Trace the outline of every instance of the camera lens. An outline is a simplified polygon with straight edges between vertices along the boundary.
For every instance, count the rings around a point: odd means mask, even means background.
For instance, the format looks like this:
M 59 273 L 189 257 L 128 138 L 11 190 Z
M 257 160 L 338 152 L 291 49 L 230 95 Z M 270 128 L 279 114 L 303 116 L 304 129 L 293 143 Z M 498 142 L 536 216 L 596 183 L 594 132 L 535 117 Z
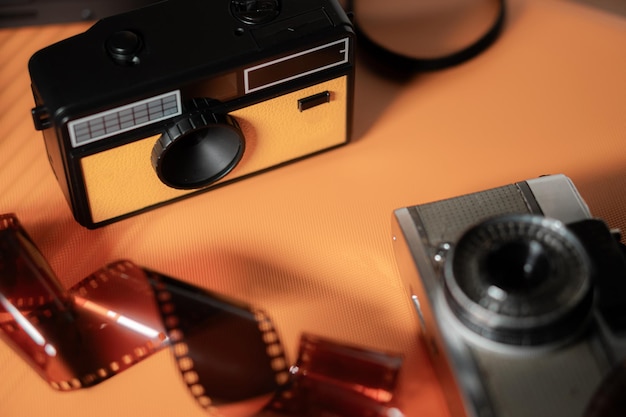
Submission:
M 588 257 L 580 241 L 559 221 L 535 215 L 510 215 L 491 219 L 469 229 L 459 240 L 447 260 L 444 275 L 446 297 L 452 310 L 462 323 L 472 330 L 492 340 L 513 345 L 536 345 L 560 340 L 576 332 L 587 315 L 590 307 L 591 297 L 590 267 Z
M 235 119 L 227 115 L 218 115 L 203 110 L 184 117 L 180 119 L 166 130 L 154 146 L 152 153 L 152 164 L 162 182 L 171 187 L 182 189 L 194 189 L 209 185 L 223 177 L 235 167 L 242 157 L 244 148 L 244 140 L 243 135 Z
M 529 291 L 549 278 L 550 270 L 550 263 L 545 248 L 537 241 L 514 240 L 496 246 L 493 251 L 487 254 L 481 266 L 481 272 L 487 281 L 507 292 L 522 291 Z

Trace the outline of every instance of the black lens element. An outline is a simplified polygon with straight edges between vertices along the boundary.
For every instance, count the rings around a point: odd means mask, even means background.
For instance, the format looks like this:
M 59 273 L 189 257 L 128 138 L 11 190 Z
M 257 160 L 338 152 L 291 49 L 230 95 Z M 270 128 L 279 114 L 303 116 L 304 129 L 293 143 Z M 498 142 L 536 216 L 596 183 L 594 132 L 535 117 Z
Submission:
M 459 240 L 448 259 L 445 268 L 445 289 L 448 302 L 457 317 L 470 329 L 486 337 L 499 342 L 516 345 L 534 345 L 557 341 L 570 335 L 578 329 L 586 316 L 590 307 L 591 293 L 590 261 L 584 248 L 576 236 L 559 221 L 535 215 L 509 215 L 488 220 L 468 230 Z
M 155 145 L 152 152 L 152 164 L 162 182 L 171 187 L 182 189 L 194 189 L 209 185 L 223 177 L 235 167 L 241 158 L 245 147 L 243 135 L 235 119 L 227 115 L 219 115 L 204 111 L 199 111 L 183 117 L 165 131 Z
M 505 243 L 495 248 L 492 252 L 487 254 L 481 267 L 481 274 L 494 285 L 508 292 L 521 291 L 527 291 L 533 287 L 549 279 L 551 265 L 546 251 L 540 242 L 533 240 L 529 241 L 519 240 Z

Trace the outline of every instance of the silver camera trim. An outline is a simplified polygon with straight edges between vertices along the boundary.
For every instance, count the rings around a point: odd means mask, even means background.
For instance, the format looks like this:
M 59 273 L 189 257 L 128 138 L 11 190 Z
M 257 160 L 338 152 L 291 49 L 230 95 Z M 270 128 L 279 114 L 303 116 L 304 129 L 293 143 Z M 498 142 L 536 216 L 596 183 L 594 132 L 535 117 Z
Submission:
M 541 210 L 545 216 L 560 220 L 564 223 L 568 223 L 591 218 L 591 214 L 587 205 L 578 192 L 572 181 L 566 176 L 562 174 L 545 176 L 525 181 L 532 192 L 536 201 L 539 205 Z
M 425 225 L 412 214 L 413 207 L 405 207 L 394 211 L 392 228 L 394 245 L 399 271 L 418 314 L 422 334 L 447 400 L 452 417 L 501 417 L 505 415 L 537 416 L 542 415 L 573 417 L 572 410 L 580 410 L 590 399 L 590 388 L 598 386 L 602 379 L 604 370 L 610 368 L 610 362 L 601 336 L 591 338 L 584 343 L 567 344 L 562 342 L 538 346 L 514 347 L 486 339 L 466 327 L 451 311 L 445 298 L 442 275 L 447 249 L 442 241 L 439 251 L 433 254 L 437 242 L 426 241 Z M 569 178 L 561 174 L 523 181 L 515 184 L 530 214 L 540 214 L 567 223 L 588 219 L 591 215 L 588 207 Z M 555 410 L 553 404 L 537 405 L 524 402 L 523 391 L 531 389 L 540 390 L 554 380 L 550 374 L 560 370 L 579 355 L 592 356 L 597 363 L 582 363 L 579 367 L 565 367 L 565 376 L 559 374 L 557 380 L 564 379 L 573 381 L 554 388 L 555 396 L 566 396 L 569 388 L 580 388 L 581 392 L 564 407 Z M 533 372 L 542 376 L 541 387 L 536 387 L 521 383 L 519 392 L 504 398 L 494 398 L 493 387 L 501 383 L 506 387 L 517 386 L 516 378 L 525 372 L 524 362 L 515 359 L 531 358 L 540 365 Z M 502 404 L 506 404 L 512 395 L 519 396 L 514 400 L 524 409 L 508 414 L 498 414 Z M 485 381 L 484 367 L 491 369 L 507 368 L 507 372 L 496 375 L 489 374 L 490 381 Z M 600 319 L 597 326 L 603 325 Z

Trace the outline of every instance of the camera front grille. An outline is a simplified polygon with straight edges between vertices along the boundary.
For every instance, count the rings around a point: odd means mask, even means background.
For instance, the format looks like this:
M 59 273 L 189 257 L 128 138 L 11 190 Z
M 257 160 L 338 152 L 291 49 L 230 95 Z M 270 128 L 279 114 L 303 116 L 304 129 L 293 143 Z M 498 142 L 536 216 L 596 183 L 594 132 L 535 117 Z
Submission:
M 75 120 L 68 123 L 69 135 L 73 147 L 81 146 L 105 138 L 182 114 L 181 98 L 179 90 L 153 97 Z
M 498 215 L 514 213 L 522 214 L 531 212 L 518 186 L 513 184 L 488 190 L 421 205 L 413 207 L 418 217 L 418 224 L 422 225 L 430 244 L 435 247 L 444 242 L 457 242 L 464 231 L 470 226 L 478 223 L 487 218 Z

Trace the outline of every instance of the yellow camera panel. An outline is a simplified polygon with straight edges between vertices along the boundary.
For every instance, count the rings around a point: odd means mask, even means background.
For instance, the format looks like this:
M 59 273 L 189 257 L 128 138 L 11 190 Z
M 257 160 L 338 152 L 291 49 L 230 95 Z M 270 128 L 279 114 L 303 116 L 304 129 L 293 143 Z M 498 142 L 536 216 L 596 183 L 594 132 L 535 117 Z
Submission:
M 244 154 L 237 166 L 225 177 L 203 189 L 208 189 L 223 183 L 345 143 L 348 132 L 346 116 L 348 103 L 347 76 L 343 76 L 234 111 L 230 114 L 238 122 L 246 142 Z M 175 199 L 199 191 L 194 189 L 178 189 L 167 186 L 157 176 L 151 163 L 150 156 L 155 143 L 161 135 L 155 135 L 81 158 L 81 167 L 93 222 L 100 223 L 146 208 L 164 201 Z M 326 101 L 318 98 L 319 103 L 301 111 L 299 104 L 311 97 L 327 97 Z

